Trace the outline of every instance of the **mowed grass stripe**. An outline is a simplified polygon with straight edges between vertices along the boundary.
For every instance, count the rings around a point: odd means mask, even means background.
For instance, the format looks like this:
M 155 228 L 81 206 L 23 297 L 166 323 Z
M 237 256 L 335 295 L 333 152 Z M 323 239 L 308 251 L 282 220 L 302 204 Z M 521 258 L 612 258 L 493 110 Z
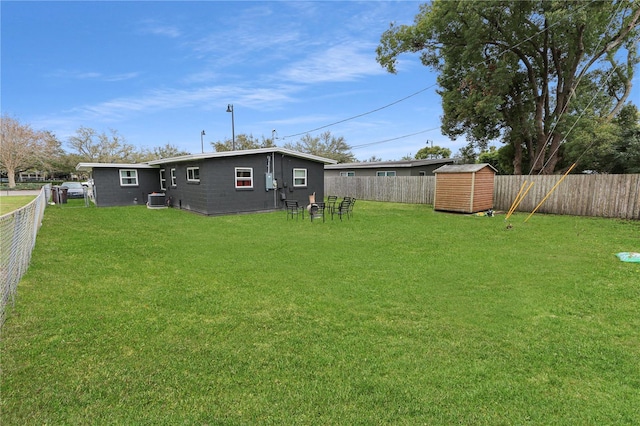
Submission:
M 536 215 L 524 225 L 524 215 L 512 216 L 510 230 L 501 216 L 492 218 L 434 212 L 430 206 L 358 202 L 352 220 L 317 222 L 287 220 L 284 212 L 207 218 L 174 209 L 150 210 L 143 207 L 47 209 L 29 271 L 20 285 L 17 302 L 2 330 L 2 423 L 243 424 L 479 424 L 514 423 L 571 424 L 634 423 L 640 422 L 639 335 L 640 266 L 619 262 L 613 254 L 640 246 L 640 223 L 587 218 Z

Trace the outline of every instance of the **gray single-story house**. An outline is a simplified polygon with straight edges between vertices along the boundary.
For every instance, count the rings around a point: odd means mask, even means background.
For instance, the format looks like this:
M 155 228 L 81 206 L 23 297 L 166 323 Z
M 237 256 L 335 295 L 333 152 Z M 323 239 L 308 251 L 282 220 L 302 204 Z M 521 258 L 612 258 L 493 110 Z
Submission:
M 455 159 L 446 158 L 444 159 L 431 159 L 411 160 L 351 163 L 329 164 L 325 165 L 325 177 L 346 176 L 356 176 L 360 177 L 371 176 L 434 176 L 433 171 L 443 165 L 456 163 Z
M 297 200 L 302 205 L 306 205 L 311 194 L 315 193 L 318 200 L 324 199 L 324 164 L 335 164 L 334 160 L 277 147 L 258 149 L 195 154 L 134 164 L 78 163 L 76 170 L 89 172 L 93 181 L 93 195 L 96 206 L 119 206 L 149 203 L 149 194 L 164 194 L 164 204 L 206 215 L 215 215 L 278 210 L 282 208 L 285 200 Z

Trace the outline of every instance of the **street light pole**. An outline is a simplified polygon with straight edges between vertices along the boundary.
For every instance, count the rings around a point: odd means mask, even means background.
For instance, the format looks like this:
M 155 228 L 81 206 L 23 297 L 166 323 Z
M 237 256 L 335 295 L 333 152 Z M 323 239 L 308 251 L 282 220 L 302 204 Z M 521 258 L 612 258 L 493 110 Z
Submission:
M 204 150 L 203 137 L 205 134 L 205 130 L 202 130 L 201 133 L 201 149 L 202 151 L 200 152 L 204 153 Z
M 235 138 L 234 119 L 234 109 L 233 104 L 228 104 L 227 111 L 225 112 L 230 112 L 232 117 L 232 150 L 236 151 L 235 150 Z

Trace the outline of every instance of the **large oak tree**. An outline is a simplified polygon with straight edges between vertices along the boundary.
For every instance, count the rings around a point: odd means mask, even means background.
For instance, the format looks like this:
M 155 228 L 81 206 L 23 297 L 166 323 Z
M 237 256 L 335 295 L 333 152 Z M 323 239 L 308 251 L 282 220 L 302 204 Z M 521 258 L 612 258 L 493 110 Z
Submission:
M 9 188 L 16 188 L 15 177 L 18 172 L 39 168 L 41 170 L 49 169 L 52 161 L 60 152 L 60 144 L 52 133 L 44 131 L 35 131 L 28 124 L 24 124 L 14 118 L 4 115 L 0 119 L 0 166 L 7 174 Z
M 104 132 L 99 133 L 94 129 L 82 126 L 76 130 L 76 134 L 68 138 L 68 144 L 78 156 L 81 161 L 92 162 L 111 163 L 124 162 L 135 162 L 138 152 L 134 146 L 126 142 L 125 138 L 118 133 L 116 129 L 110 129 L 110 136 Z
M 288 143 L 284 144 L 285 148 L 335 160 L 341 163 L 347 163 L 355 161 L 355 157 L 352 153 L 350 147 L 342 136 L 333 136 L 330 131 L 326 131 L 315 137 L 308 134 L 304 135 L 300 140 L 295 143 Z
M 398 56 L 404 53 L 420 53 L 423 64 L 439 72 L 438 81 L 443 106 L 442 131 L 453 138 L 463 135 L 471 142 L 482 147 L 489 141 L 499 138 L 513 147 L 514 174 L 523 173 L 523 158 L 528 158 L 530 173 L 553 173 L 559 161 L 560 148 L 575 119 L 583 114 L 575 105 L 591 106 L 590 99 L 598 99 L 597 108 L 605 119 L 610 120 L 620 111 L 630 93 L 634 67 L 638 62 L 637 41 L 640 16 L 640 2 L 633 0 L 594 1 L 590 0 L 560 1 L 550 0 L 512 1 L 484 0 L 435 1 L 422 5 L 413 25 L 392 25 L 382 36 L 377 51 L 377 61 L 390 72 L 396 72 Z

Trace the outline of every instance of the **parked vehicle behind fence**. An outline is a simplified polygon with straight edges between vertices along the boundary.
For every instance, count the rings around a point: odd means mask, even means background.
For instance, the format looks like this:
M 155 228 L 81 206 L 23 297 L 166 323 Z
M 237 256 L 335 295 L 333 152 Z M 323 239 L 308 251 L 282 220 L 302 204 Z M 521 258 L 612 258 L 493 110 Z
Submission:
M 81 183 L 77 182 L 65 182 L 60 186 L 67 189 L 67 198 L 84 198 L 85 191 L 85 187 Z

